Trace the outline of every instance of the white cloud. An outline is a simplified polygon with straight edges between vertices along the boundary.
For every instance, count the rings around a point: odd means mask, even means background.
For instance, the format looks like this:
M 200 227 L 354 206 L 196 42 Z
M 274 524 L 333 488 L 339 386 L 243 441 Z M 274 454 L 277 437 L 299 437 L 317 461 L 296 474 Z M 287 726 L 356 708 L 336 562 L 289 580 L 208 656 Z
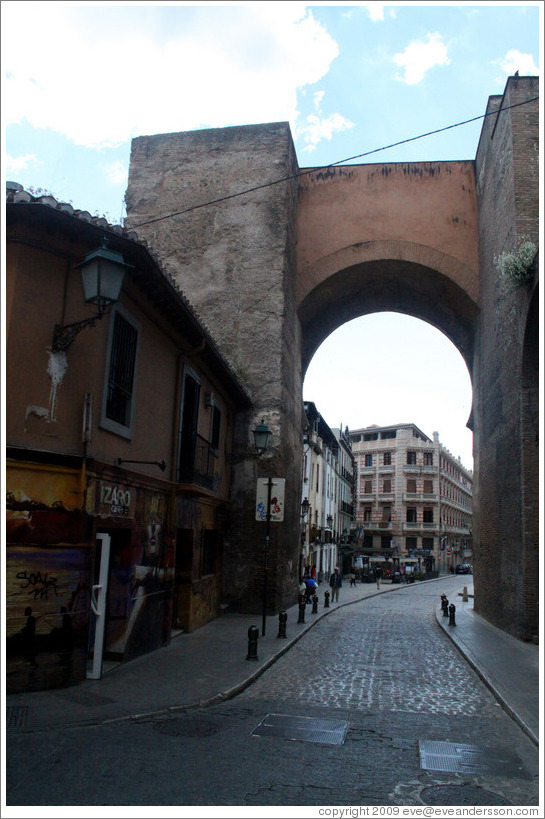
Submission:
M 372 22 L 381 21 L 384 19 L 384 3 L 380 2 L 370 2 L 362 4 L 366 7 Z
M 370 2 L 361 4 L 367 11 L 372 22 L 380 22 L 384 20 L 385 14 L 385 6 L 389 6 L 390 4 L 382 2 Z M 392 18 L 396 17 L 396 8 L 389 8 L 387 15 Z
M 385 7 L 390 5 L 389 3 L 379 2 L 369 2 L 361 4 L 367 9 L 370 19 L 374 22 L 380 22 L 384 20 L 385 14 Z M 396 17 L 396 12 L 395 8 L 390 8 L 386 15 L 392 17 Z
M 33 166 L 41 164 L 40 162 L 34 154 L 27 154 L 23 156 L 14 157 L 8 154 L 6 154 L 4 158 L 4 162 L 7 176 L 8 175 L 16 174 Z
M 520 75 L 535 76 L 539 76 L 539 70 L 534 61 L 533 55 L 520 52 L 514 49 L 507 52 L 503 59 L 496 61 L 508 76 L 514 75 L 517 70 Z
M 338 113 L 333 113 L 326 117 L 315 115 L 309 115 L 306 119 L 306 124 L 297 127 L 296 136 L 304 138 L 305 146 L 304 150 L 308 152 L 313 151 L 324 138 L 331 141 L 332 137 L 336 134 L 354 127 L 354 123 L 351 122 Z
M 2 13 L 3 59 L 5 70 L 3 113 L 5 125 L 26 120 L 33 126 L 61 132 L 78 145 L 97 148 L 118 145 L 136 135 L 280 120 L 295 124 L 297 116 L 297 91 L 322 79 L 339 51 L 336 43 L 303 3 L 261 3 L 237 7 L 128 6 L 116 7 L 42 2 L 6 3 Z
M 427 42 L 413 41 L 407 46 L 403 52 L 394 55 L 394 63 L 404 69 L 404 75 L 396 75 L 396 79 L 400 80 L 409 85 L 415 84 L 422 81 L 427 71 L 436 66 L 447 65 L 451 62 L 448 56 L 448 50 L 442 39 L 441 35 L 436 32 L 427 36 Z
M 295 136 L 304 139 L 305 146 L 303 150 L 307 152 L 312 152 L 323 139 L 330 141 L 335 134 L 354 127 L 354 123 L 348 120 L 338 113 L 333 113 L 324 118 L 321 109 L 321 105 L 324 95 L 324 91 L 316 91 L 313 96 L 313 100 L 316 111 L 316 114 L 311 114 L 307 116 L 304 124 L 298 124 L 295 132 Z
M 127 181 L 128 170 L 124 164 L 120 161 L 117 161 L 103 166 L 102 167 L 108 179 L 112 184 L 119 184 Z

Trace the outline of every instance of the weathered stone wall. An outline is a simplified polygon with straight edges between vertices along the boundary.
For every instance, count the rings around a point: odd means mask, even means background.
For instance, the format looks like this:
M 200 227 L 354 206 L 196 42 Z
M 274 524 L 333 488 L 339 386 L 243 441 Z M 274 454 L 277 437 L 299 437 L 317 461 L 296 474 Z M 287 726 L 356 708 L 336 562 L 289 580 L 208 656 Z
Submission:
M 263 416 L 273 431 L 272 449 L 261 459 L 241 458 L 234 468 L 231 521 L 225 532 L 225 596 L 241 609 L 258 612 L 264 592 L 264 525 L 253 520 L 257 476 L 286 478 L 285 523 L 272 525 L 268 577 L 269 612 L 275 612 L 296 600 L 300 522 L 302 373 L 317 346 L 337 326 L 366 311 L 395 309 L 422 317 L 443 330 L 463 353 L 473 379 L 474 482 L 475 608 L 488 619 L 517 636 L 530 640 L 537 634 L 538 546 L 538 351 L 537 262 L 532 282 L 510 289 L 500 279 L 493 257 L 513 249 L 522 235 L 538 239 L 538 102 L 508 108 L 538 95 L 538 78 L 514 77 L 508 80 L 504 96 L 490 97 L 487 114 L 502 106 L 502 113 L 485 117 L 475 162 L 382 166 L 328 172 L 298 184 L 296 158 L 287 122 L 144 137 L 133 140 L 127 199 L 128 223 L 151 245 L 201 315 L 254 401 L 254 410 L 236 419 L 236 451 L 247 454 L 252 450 L 251 429 Z M 400 203 L 405 205 L 407 220 L 398 219 Z
M 519 637 L 530 639 L 537 634 L 538 543 L 537 474 L 538 467 L 536 402 L 537 398 L 537 319 L 528 322 L 531 300 L 537 285 L 537 264 L 534 278 L 522 286 L 510 286 L 501 277 L 494 260 L 502 251 L 513 251 L 522 235 L 538 241 L 538 101 L 515 108 L 508 107 L 538 96 L 538 78 L 509 78 L 504 95 L 490 98 L 487 113 L 502 107 L 502 112 L 485 118 L 476 158 L 481 282 L 481 305 L 474 384 L 474 444 L 475 462 L 474 521 L 475 609 L 495 624 Z
M 297 161 L 287 122 L 141 137 L 133 140 L 127 197 L 128 222 L 159 256 L 205 322 L 229 362 L 252 396 L 256 410 L 237 418 L 235 456 L 253 452 L 252 429 L 263 417 L 272 430 L 272 447 L 263 458 L 235 459 L 231 520 L 225 531 L 224 558 L 224 596 L 240 609 L 259 611 L 263 595 L 265 524 L 254 520 L 257 476 L 286 478 L 285 523 L 271 525 L 267 599 L 272 612 L 296 601 L 298 563 L 302 437 L 301 424 L 301 339 L 295 308 L 294 228 L 297 199 Z M 161 216 L 175 213 L 179 215 L 157 220 Z

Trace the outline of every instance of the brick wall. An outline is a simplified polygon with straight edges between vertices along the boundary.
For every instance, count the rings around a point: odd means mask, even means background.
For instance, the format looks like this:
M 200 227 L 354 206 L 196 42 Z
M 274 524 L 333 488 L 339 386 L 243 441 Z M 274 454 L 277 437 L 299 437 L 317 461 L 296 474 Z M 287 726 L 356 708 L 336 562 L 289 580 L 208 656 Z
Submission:
M 474 447 L 475 453 L 474 522 L 475 608 L 492 622 L 519 637 L 530 640 L 537 632 L 537 514 L 523 510 L 523 497 L 533 506 L 535 499 L 532 485 L 537 469 L 537 443 L 523 443 L 529 410 L 524 405 L 534 401 L 537 373 L 530 351 L 535 344 L 535 326 L 528 327 L 529 308 L 536 281 L 515 287 L 502 280 L 494 260 L 502 251 L 512 251 L 523 234 L 537 241 L 538 229 L 537 101 L 512 109 L 508 107 L 538 95 L 538 78 L 509 78 L 504 95 L 490 98 L 487 112 L 502 108 L 501 113 L 485 118 L 476 158 L 481 279 L 481 312 L 478 326 L 474 388 Z M 525 354 L 528 365 L 523 373 Z

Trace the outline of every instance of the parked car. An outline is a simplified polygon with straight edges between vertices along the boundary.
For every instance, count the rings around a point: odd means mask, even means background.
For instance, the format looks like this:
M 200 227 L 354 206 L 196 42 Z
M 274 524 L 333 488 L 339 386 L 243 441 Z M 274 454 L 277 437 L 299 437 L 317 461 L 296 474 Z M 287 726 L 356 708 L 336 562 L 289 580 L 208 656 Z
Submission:
M 472 565 L 467 563 L 462 563 L 457 566 L 455 570 L 456 575 L 457 574 L 472 574 Z

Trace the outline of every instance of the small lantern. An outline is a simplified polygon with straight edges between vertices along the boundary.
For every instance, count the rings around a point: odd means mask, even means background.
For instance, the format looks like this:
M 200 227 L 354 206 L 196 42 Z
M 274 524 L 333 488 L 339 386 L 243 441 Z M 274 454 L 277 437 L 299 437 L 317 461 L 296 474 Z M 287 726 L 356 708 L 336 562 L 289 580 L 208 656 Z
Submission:
M 271 431 L 265 423 L 263 418 L 253 431 L 255 448 L 258 454 L 261 455 L 265 452 L 268 446 Z
M 125 273 L 129 269 L 133 267 L 125 262 L 121 253 L 107 249 L 108 240 L 104 238 L 102 247 L 89 253 L 83 262 L 77 265 L 81 272 L 85 302 L 94 304 L 98 307 L 99 313 L 103 313 L 108 306 L 118 302 Z

